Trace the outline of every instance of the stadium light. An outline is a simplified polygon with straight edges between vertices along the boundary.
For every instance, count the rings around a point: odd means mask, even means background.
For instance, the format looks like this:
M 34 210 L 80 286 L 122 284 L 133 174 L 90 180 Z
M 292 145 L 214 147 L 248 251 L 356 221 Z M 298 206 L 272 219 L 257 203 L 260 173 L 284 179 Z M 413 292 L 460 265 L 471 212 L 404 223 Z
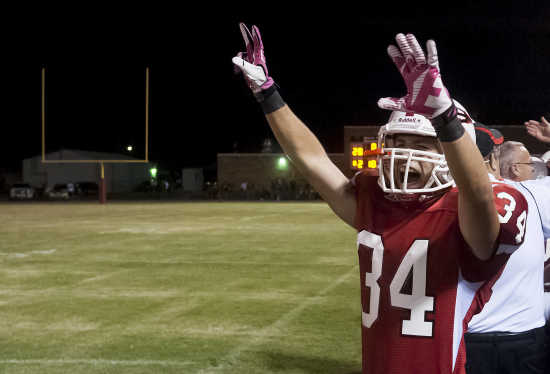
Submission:
M 288 166 L 288 162 L 286 158 L 284 157 L 280 157 L 278 160 L 277 164 L 277 168 L 281 170 L 286 170 Z
M 152 178 L 156 178 L 157 174 L 157 170 L 158 171 L 156 167 L 154 167 L 149 170 Z

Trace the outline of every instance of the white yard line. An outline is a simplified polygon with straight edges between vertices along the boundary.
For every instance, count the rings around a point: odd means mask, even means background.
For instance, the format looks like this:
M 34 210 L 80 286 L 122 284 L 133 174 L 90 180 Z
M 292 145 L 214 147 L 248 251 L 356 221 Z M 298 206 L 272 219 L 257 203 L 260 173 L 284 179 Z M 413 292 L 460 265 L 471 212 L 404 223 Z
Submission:
M 45 255 L 53 254 L 56 250 L 57 249 L 52 249 L 50 250 L 44 250 L 42 251 L 38 250 L 25 253 L 10 253 L 0 252 L 0 256 L 13 257 L 18 258 L 22 258 L 27 257 L 34 254 Z
M 120 270 L 107 273 L 95 276 L 88 278 L 86 278 L 76 283 L 76 286 L 86 283 L 93 282 L 102 281 L 106 279 L 110 278 L 116 275 L 118 275 L 129 272 L 131 270 L 127 269 L 123 269 L 125 270 Z M 73 287 L 75 285 L 73 285 L 69 287 Z
M 284 328 L 304 310 L 308 307 L 318 302 L 319 298 L 323 296 L 334 289 L 345 281 L 352 275 L 357 274 L 357 265 L 354 265 L 352 269 L 343 275 L 312 297 L 305 298 L 305 300 L 293 309 L 281 316 L 278 320 L 261 330 L 247 341 L 246 343 L 236 347 L 225 356 L 219 360 L 221 364 L 201 369 L 196 373 L 200 374 L 206 374 L 219 372 L 223 372 L 237 363 L 242 352 L 260 344 L 275 332 Z
M 116 360 L 94 359 L 7 359 L 5 360 L 0 360 L 0 365 L 12 364 L 15 365 L 80 365 L 103 366 L 162 366 L 166 367 L 173 366 L 177 367 L 190 365 L 193 362 L 185 361 L 153 360 Z

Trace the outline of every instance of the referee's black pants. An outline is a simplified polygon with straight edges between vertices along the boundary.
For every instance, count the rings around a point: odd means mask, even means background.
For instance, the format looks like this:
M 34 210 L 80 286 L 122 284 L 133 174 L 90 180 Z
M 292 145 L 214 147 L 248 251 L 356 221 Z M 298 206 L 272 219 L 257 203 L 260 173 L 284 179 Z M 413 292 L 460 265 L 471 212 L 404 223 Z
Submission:
M 550 349 L 548 332 L 545 326 L 525 332 L 519 333 L 465 333 L 466 353 L 466 374 L 474 374 L 550 374 Z

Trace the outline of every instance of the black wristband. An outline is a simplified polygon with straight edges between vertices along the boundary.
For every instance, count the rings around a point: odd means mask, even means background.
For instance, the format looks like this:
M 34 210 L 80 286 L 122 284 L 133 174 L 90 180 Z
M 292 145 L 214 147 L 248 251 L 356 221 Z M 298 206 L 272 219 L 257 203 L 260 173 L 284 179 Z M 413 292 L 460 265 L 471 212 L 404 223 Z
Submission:
M 432 126 L 434 127 L 436 134 L 438 138 L 441 142 L 451 142 L 459 138 L 464 134 L 465 130 L 460 120 L 457 116 L 457 112 L 456 108 L 453 103 L 446 111 L 431 120 Z
M 273 112 L 285 105 L 285 103 L 274 85 L 265 90 L 254 95 L 256 99 L 259 102 L 261 107 L 264 112 L 264 114 L 268 114 Z

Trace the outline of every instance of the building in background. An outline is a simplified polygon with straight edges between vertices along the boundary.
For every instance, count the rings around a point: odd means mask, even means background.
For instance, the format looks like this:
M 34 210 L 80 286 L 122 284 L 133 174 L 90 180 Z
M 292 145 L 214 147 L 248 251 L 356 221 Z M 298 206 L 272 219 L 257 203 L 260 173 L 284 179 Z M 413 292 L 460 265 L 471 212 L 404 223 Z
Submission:
M 204 174 L 202 168 L 186 168 L 182 170 L 182 178 L 181 176 L 183 190 L 189 192 L 195 192 L 202 191 L 204 186 Z
M 271 153 L 271 144 L 266 140 L 261 153 L 221 153 L 217 155 L 217 183 L 221 191 L 235 192 L 245 186 L 247 191 L 251 188 L 260 189 L 273 189 L 274 183 L 287 183 L 294 182 L 300 184 L 307 183 L 283 153 Z M 380 150 L 376 140 L 380 126 L 376 125 L 367 125 L 365 126 L 344 126 L 343 153 L 332 153 L 328 156 L 340 170 L 350 179 L 359 170 L 365 170 L 375 176 L 378 172 L 377 156 L 376 152 Z M 505 140 L 513 140 L 523 142 L 532 155 L 539 155 L 548 150 L 547 145 L 528 135 L 524 125 L 503 126 L 497 125 L 490 125 L 503 133 Z
M 23 182 L 27 183 L 36 188 L 50 188 L 56 184 L 88 182 L 100 183 L 100 163 L 70 163 L 48 164 L 41 162 L 43 156 L 39 155 L 34 157 L 23 160 Z M 138 185 L 151 179 L 149 171 L 152 166 L 152 163 L 105 163 L 104 168 L 107 193 L 131 192 Z M 56 152 L 46 154 L 46 160 L 138 160 L 126 155 L 78 150 L 63 149 Z
M 269 189 L 274 181 L 281 180 L 289 183 L 293 181 L 300 183 L 306 183 L 306 181 L 296 169 L 284 154 L 278 153 L 221 153 L 217 155 L 218 177 L 218 182 L 219 186 L 228 185 L 238 189 L 245 182 L 248 190 L 251 186 L 258 189 L 262 188 Z M 345 168 L 343 154 L 338 153 L 328 155 L 335 164 L 342 169 Z

